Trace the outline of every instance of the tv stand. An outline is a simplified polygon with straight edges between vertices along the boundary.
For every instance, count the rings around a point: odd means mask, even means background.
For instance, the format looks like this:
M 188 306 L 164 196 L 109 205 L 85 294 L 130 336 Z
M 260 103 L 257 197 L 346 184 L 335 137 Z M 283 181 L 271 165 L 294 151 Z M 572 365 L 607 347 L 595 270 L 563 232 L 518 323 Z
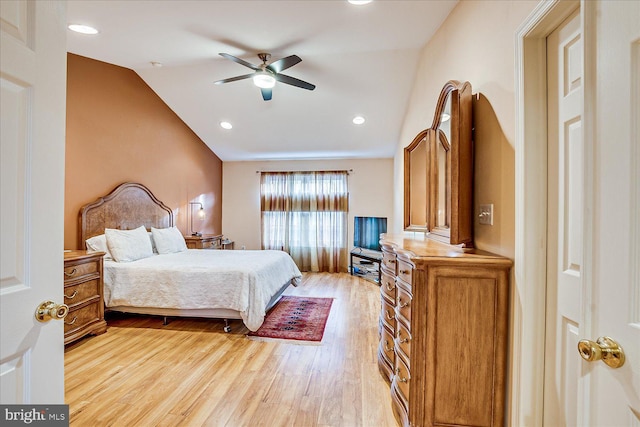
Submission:
M 356 248 L 350 251 L 350 266 L 349 268 L 351 275 L 356 275 L 379 284 L 380 284 L 381 276 L 380 264 L 382 259 L 382 253 L 375 251 L 360 248 Z M 358 265 L 354 265 L 354 257 L 359 260 Z

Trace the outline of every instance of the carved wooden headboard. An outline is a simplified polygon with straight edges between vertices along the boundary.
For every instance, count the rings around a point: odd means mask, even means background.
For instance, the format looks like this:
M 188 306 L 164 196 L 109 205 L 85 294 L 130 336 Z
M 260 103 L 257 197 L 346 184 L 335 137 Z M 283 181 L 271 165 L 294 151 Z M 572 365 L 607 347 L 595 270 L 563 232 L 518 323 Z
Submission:
M 174 222 L 172 210 L 156 198 L 148 188 L 141 184 L 128 182 L 120 185 L 104 197 L 100 197 L 95 201 L 82 207 L 79 214 L 79 222 L 80 236 L 79 247 L 85 248 L 85 240 L 94 236 L 102 234 L 106 228 L 123 229 L 134 229 L 143 225 L 148 229 L 152 227 L 159 228 L 173 227 Z

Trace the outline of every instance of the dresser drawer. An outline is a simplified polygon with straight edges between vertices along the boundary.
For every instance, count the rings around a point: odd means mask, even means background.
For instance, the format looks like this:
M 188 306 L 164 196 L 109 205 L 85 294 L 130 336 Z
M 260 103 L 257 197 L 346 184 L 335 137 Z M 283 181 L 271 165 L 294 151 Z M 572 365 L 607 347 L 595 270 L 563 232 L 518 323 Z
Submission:
M 64 287 L 64 303 L 72 307 L 85 301 L 92 298 L 100 298 L 100 284 L 99 278 L 94 279 L 74 285 Z
M 396 287 L 396 309 L 397 319 L 405 323 L 406 327 L 410 327 L 411 323 L 411 317 L 412 295 L 406 290 L 404 285 L 400 281 Z
M 395 275 L 396 269 L 396 257 L 395 253 L 383 252 L 382 265 L 383 268 L 387 269 L 390 273 Z
M 77 280 L 85 276 L 91 275 L 95 275 L 99 273 L 99 263 L 96 261 L 87 262 L 76 264 L 71 264 L 67 263 L 64 268 L 64 281 L 69 282 Z
M 218 244 L 219 241 L 217 240 L 208 239 L 202 241 L 202 249 L 216 249 L 220 247 Z
M 99 300 L 82 307 L 74 310 L 70 310 L 64 321 L 64 332 L 67 334 L 79 329 L 92 322 L 96 322 L 101 320 L 101 315 L 100 306 L 101 300 Z
M 412 284 L 412 274 L 414 269 L 413 265 L 407 262 L 398 259 L 398 267 L 397 276 L 406 283 L 410 285 Z
M 396 297 L 396 290 L 395 277 L 390 275 L 385 272 L 381 272 L 381 294 L 387 299 L 391 302 L 395 303 Z
M 393 379 L 392 386 L 395 386 L 401 396 L 406 402 L 410 401 L 410 374 L 410 370 L 406 365 L 400 357 L 396 357 L 396 364 L 395 375 Z
M 398 323 L 396 329 L 396 337 L 395 341 L 396 345 L 399 349 L 405 358 L 407 362 L 407 366 L 410 366 L 411 344 L 412 337 L 410 332 L 408 328 L 403 325 L 402 323 Z
M 388 363 L 390 367 L 393 367 L 395 363 L 394 340 L 393 336 L 384 326 L 381 331 L 380 348 L 380 352 Z
M 395 325 L 396 323 L 394 306 L 388 302 L 385 298 L 381 298 L 381 314 L 380 316 L 383 323 L 389 330 L 395 333 Z

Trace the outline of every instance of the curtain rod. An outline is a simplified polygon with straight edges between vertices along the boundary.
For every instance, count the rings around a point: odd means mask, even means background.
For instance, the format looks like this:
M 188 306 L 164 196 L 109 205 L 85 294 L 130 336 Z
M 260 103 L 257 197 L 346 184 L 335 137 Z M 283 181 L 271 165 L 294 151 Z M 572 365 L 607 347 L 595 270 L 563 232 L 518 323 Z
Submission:
M 263 171 L 257 170 L 256 173 L 294 173 L 313 172 L 347 172 L 347 174 L 349 174 L 353 173 L 353 169 L 346 170 L 342 169 L 340 170 L 326 170 L 318 171 L 312 170 L 292 171 Z

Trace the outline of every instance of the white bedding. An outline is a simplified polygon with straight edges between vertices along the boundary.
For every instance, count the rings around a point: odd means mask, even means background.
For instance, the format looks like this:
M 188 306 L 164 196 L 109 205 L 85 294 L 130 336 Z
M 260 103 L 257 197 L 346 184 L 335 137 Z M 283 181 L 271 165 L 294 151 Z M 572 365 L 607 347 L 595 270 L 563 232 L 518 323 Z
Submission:
M 271 250 L 211 250 L 192 249 L 176 253 L 157 255 L 131 262 L 104 261 L 105 303 L 107 307 L 144 307 L 182 309 L 213 309 L 224 308 L 238 311 L 247 328 L 253 331 L 257 330 L 263 322 L 267 305 L 272 297 L 291 279 L 293 284 L 298 284 L 302 275 L 290 256 L 286 252 Z

